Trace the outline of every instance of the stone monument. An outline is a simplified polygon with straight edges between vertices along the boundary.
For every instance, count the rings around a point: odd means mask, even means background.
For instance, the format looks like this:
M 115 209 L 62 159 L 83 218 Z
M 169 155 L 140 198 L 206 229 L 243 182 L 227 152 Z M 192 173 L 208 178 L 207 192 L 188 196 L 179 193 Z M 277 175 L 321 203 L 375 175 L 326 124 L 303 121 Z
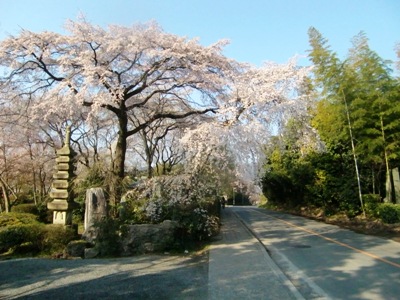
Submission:
M 102 219 L 107 217 L 107 204 L 103 189 L 100 186 L 95 188 L 91 188 L 86 191 L 85 210 L 84 226 L 85 230 L 83 236 L 86 240 L 90 242 L 94 242 L 98 235 L 98 231 L 95 227 L 95 223 L 102 220 Z
M 69 125 L 66 130 L 66 135 L 64 145 L 61 149 L 57 150 L 56 167 L 56 172 L 53 176 L 52 188 L 50 192 L 50 196 L 53 200 L 47 204 L 48 209 L 53 211 L 53 224 L 72 225 L 72 210 L 78 205 L 74 201 L 72 191 L 72 181 L 75 177 L 74 172 L 74 158 L 76 154 L 70 146 L 70 141 L 71 133 Z

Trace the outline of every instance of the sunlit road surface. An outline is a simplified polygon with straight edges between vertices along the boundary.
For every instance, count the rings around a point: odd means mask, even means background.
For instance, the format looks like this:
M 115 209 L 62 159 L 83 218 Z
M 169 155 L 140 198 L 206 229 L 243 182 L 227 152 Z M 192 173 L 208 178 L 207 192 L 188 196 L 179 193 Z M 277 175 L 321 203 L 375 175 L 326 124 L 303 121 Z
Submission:
M 234 211 L 264 245 L 276 263 L 306 299 L 326 298 L 335 299 L 400 299 L 400 243 L 377 237 L 360 234 L 345 229 L 300 217 L 266 210 L 253 207 L 228 207 Z

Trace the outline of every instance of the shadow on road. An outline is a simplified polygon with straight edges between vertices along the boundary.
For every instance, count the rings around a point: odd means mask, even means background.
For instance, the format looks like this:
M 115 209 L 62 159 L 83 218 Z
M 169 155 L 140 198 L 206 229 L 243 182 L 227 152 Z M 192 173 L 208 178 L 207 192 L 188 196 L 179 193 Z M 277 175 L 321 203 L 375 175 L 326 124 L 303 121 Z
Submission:
M 191 257 L 187 256 L 161 256 L 154 255 L 115 259 L 77 260 L 61 260 L 31 259 L 13 260 L 0 262 L 0 299 L 203 299 L 207 298 L 208 256 L 204 255 Z

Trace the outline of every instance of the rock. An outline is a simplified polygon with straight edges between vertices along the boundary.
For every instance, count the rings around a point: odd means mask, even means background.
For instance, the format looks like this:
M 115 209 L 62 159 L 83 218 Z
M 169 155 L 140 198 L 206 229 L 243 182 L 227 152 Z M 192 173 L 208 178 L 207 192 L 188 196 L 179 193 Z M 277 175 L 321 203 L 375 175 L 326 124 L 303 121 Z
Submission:
M 84 258 L 87 259 L 91 259 L 97 257 L 100 253 L 100 251 L 98 249 L 94 248 L 85 248 L 84 251 Z
M 79 257 L 83 258 L 85 255 L 85 248 L 86 248 L 88 243 L 86 241 L 82 240 L 78 240 L 76 241 L 72 241 L 69 243 L 68 244 L 66 248 L 66 255 L 70 257 Z
M 121 245 L 122 251 L 121 256 L 128 256 L 136 254 L 140 254 L 158 252 L 163 252 L 170 249 L 175 242 L 175 233 L 177 226 L 177 222 L 167 220 L 160 224 L 144 224 L 128 225 L 127 229 L 127 233 L 122 240 Z

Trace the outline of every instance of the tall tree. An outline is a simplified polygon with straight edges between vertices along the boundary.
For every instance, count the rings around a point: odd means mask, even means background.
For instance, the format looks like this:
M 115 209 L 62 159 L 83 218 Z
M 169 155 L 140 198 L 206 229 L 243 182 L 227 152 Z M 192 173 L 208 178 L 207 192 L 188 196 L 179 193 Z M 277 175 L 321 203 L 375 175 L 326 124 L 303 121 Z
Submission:
M 322 101 L 317 104 L 317 113 L 314 119 L 314 124 L 319 127 L 321 136 L 334 147 L 343 149 L 341 145 L 345 145 L 349 139 L 354 146 L 353 154 L 359 157 L 363 165 L 370 165 L 369 169 L 373 169 L 373 174 L 378 173 L 382 166 L 386 165 L 386 172 L 388 176 L 391 163 L 396 162 L 399 154 L 397 150 L 398 142 L 396 135 L 399 129 L 399 109 L 397 104 L 398 94 L 398 84 L 391 74 L 389 63 L 381 58 L 369 48 L 367 36 L 362 32 L 354 37 L 352 41 L 353 45 L 350 49 L 348 57 L 344 61 L 339 61 L 334 53 L 330 51 L 319 32 L 312 28 L 310 32 L 310 43 L 313 47 L 310 53 L 311 60 L 318 65 L 315 66 L 315 80 L 322 92 Z M 353 137 L 348 136 L 350 132 L 345 128 L 351 128 Z
M 351 150 L 354 161 L 354 167 L 356 174 L 360 204 L 365 215 L 362 195 L 361 180 L 359 170 L 359 165 L 356 150 L 350 108 L 352 102 L 355 96 L 354 85 L 354 72 L 347 67 L 346 61 L 340 62 L 337 58 L 335 53 L 331 52 L 326 44 L 327 42 L 315 28 L 310 28 L 309 33 L 309 38 L 312 49 L 309 55 L 310 58 L 316 65 L 314 73 L 316 85 L 322 89 L 322 93 L 323 101 L 327 101 L 328 105 L 332 107 L 332 112 L 338 112 L 339 135 L 344 137 L 344 145 L 347 143 L 351 145 Z M 323 123 L 327 121 L 320 118 Z M 329 136 L 331 132 L 326 135 Z
M 200 115 L 215 116 L 214 134 L 218 129 L 233 128 L 249 141 L 251 132 L 253 142 L 257 147 L 257 135 L 273 121 L 273 116 L 283 116 L 281 108 L 288 106 L 294 114 L 304 110 L 302 100 L 296 91 L 308 72 L 307 68 L 299 68 L 293 60 L 284 65 L 269 63 L 260 68 L 235 62 L 222 55 L 224 41 L 205 47 L 196 40 L 191 40 L 167 33 L 154 23 L 136 25 L 132 27 L 109 26 L 106 30 L 83 21 L 67 23 L 68 36 L 50 32 L 35 33 L 24 30 L 17 36 L 2 41 L 0 45 L 0 64 L 5 72 L 1 80 L 1 90 L 9 100 L 23 97 L 33 117 L 45 119 L 60 116 L 67 119 L 78 111 L 87 113 L 89 119 L 105 111 L 113 117 L 117 133 L 117 139 L 113 146 L 112 169 L 115 180 L 110 186 L 114 202 L 118 202 L 120 193 L 119 184 L 125 173 L 125 163 L 128 139 L 161 119 L 178 120 Z M 208 142 L 207 130 L 202 132 L 201 139 L 203 144 Z M 140 124 L 133 124 L 131 120 L 141 120 Z
M 127 139 L 156 120 L 164 118 L 181 119 L 192 115 L 213 112 L 216 107 L 216 97 L 224 88 L 226 74 L 230 69 L 229 61 L 221 53 L 224 41 L 208 47 L 203 47 L 195 40 L 190 40 L 166 33 L 154 23 L 139 25 L 130 28 L 111 26 L 105 30 L 84 22 L 69 22 L 67 27 L 71 35 L 62 35 L 50 32 L 35 33 L 23 30 L 19 36 L 7 38 L 0 45 L 0 63 L 7 71 L 1 85 L 20 86 L 16 89 L 7 88 L 10 97 L 26 96 L 27 101 L 36 97 L 39 101 L 31 104 L 35 112 L 45 118 L 54 114 L 64 114 L 66 119 L 79 106 L 91 107 L 91 114 L 96 115 L 102 108 L 112 113 L 118 125 L 118 137 L 114 151 L 113 164 L 113 172 L 116 178 L 123 179 Z M 129 123 L 129 115 L 145 109 L 149 117 L 136 127 Z M 167 95 L 171 104 L 165 107 L 159 101 L 159 94 Z M 203 96 L 192 102 L 188 96 L 194 89 Z M 118 197 L 118 179 L 114 186 L 114 196 Z
M 379 169 L 381 165 L 385 165 L 386 175 L 388 179 L 389 189 L 386 196 L 389 201 L 393 201 L 393 191 L 392 182 L 390 179 L 391 169 L 394 164 L 398 162 L 400 153 L 397 150 L 400 145 L 396 136 L 400 128 L 398 100 L 399 92 L 399 87 L 395 80 L 391 75 L 392 70 L 389 67 L 389 62 L 384 60 L 378 56 L 376 52 L 372 51 L 369 46 L 367 36 L 362 32 L 353 38 L 353 46 L 350 50 L 348 59 L 349 68 L 353 68 L 356 79 L 355 84 L 357 92 L 353 104 L 354 129 L 357 133 L 359 151 L 366 162 L 371 164 L 374 169 Z

